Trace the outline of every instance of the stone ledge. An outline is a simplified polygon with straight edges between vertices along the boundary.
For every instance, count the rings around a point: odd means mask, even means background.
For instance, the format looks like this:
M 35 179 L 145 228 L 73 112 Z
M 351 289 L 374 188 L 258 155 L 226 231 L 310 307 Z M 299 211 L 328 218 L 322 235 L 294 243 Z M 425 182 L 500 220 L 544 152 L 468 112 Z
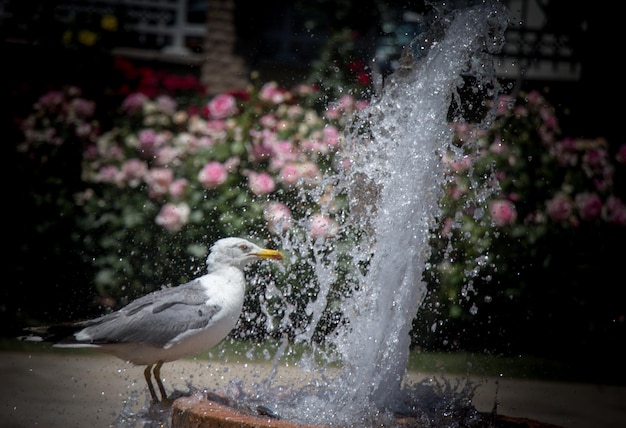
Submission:
M 177 398 L 173 404 L 171 420 L 173 428 L 329 428 L 329 426 L 300 424 L 290 421 L 242 413 L 231 407 L 208 399 L 199 395 Z M 489 425 L 494 428 L 563 428 L 559 426 L 526 418 L 517 418 L 500 415 L 490 415 L 484 414 Z M 420 422 L 411 417 L 398 417 L 395 422 L 397 427 L 418 427 Z
M 252 415 L 244 414 L 228 406 L 227 406 L 196 395 L 188 397 L 181 397 L 174 401 L 172 412 L 172 428 L 324 428 L 323 426 L 298 424 L 284 420 Z

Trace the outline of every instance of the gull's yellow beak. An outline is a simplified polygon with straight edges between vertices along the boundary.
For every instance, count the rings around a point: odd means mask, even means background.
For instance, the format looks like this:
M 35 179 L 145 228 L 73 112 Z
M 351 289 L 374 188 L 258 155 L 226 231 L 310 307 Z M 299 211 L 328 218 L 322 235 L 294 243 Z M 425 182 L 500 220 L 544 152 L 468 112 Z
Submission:
M 282 260 L 284 259 L 284 255 L 280 252 L 276 250 L 268 249 L 264 249 L 254 254 L 258 257 L 261 258 L 277 260 Z

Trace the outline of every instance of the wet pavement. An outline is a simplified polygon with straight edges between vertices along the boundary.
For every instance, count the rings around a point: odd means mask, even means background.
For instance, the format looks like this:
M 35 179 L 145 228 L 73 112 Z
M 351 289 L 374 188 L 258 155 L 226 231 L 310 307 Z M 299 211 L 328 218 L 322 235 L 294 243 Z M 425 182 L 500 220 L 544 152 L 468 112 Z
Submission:
M 0 399 L 2 416 L 0 426 L 8 428 L 53 427 L 151 427 L 156 425 L 144 422 L 146 409 L 158 413 L 160 409 L 149 406 L 149 396 L 143 376 L 143 368 L 130 365 L 116 358 L 97 353 L 77 354 L 50 352 L 24 352 L 0 351 Z M 626 387 L 573 383 L 486 378 L 471 378 L 480 385 L 476 391 L 473 404 L 480 412 L 490 412 L 497 402 L 498 414 L 529 419 L 568 428 L 622 428 L 626 426 Z M 246 379 L 249 375 L 252 382 L 258 382 L 269 369 L 238 363 L 224 364 L 203 360 L 181 360 L 163 365 L 162 374 L 167 390 L 188 391 L 192 388 L 225 389 L 233 379 Z M 167 414 L 163 413 L 164 424 L 155 424 L 168 426 Z M 411 374 L 413 379 L 420 379 L 423 375 Z

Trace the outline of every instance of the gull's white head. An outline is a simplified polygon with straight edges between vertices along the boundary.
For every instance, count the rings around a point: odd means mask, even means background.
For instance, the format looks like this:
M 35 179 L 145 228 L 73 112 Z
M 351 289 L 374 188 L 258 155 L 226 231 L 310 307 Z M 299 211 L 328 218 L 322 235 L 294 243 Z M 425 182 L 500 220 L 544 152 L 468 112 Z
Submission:
M 276 250 L 262 248 L 253 243 L 241 238 L 230 237 L 221 239 L 215 242 L 211 248 L 210 253 L 207 259 L 207 266 L 209 271 L 221 266 L 232 266 L 242 269 L 250 262 L 260 259 L 268 259 L 281 260 L 284 258 L 283 254 Z

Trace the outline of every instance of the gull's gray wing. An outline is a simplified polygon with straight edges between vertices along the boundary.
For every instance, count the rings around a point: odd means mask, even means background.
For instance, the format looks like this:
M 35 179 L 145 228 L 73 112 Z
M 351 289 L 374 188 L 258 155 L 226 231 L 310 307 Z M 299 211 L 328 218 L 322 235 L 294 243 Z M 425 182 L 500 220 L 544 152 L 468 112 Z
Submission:
M 203 328 L 210 324 L 215 314 L 221 310 L 220 306 L 207 304 L 209 297 L 197 279 L 188 283 L 176 287 L 159 290 L 137 299 L 118 311 L 84 323 L 85 328 L 74 336 L 77 341 L 97 344 L 139 342 L 151 344 L 155 346 L 163 346 L 182 333 L 188 330 Z

